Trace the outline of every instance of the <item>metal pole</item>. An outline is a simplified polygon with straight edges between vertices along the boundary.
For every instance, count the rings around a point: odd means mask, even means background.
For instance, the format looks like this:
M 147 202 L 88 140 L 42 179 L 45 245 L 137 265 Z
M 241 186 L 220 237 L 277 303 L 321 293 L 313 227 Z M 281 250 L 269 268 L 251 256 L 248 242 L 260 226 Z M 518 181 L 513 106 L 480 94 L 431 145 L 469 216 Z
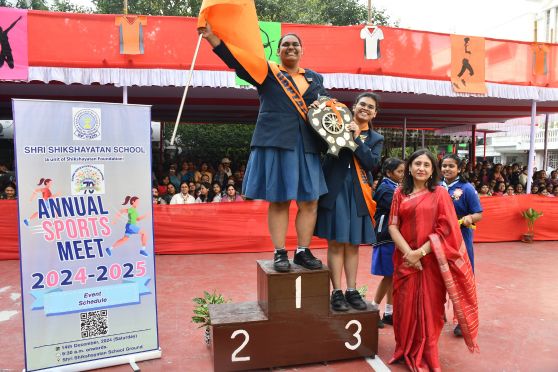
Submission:
M 474 170 L 476 161 L 476 124 L 472 126 L 471 151 L 471 158 L 472 170 Z
M 368 22 L 369 24 L 373 23 L 371 22 L 372 16 L 372 1 L 370 0 L 368 0 Z
M 128 93 L 127 86 L 123 86 L 123 103 L 126 104 L 128 103 Z M 128 1 L 126 0 L 124 0 L 123 5 L 123 11 L 124 15 L 127 15 L 128 13 Z
M 483 155 L 483 160 L 486 160 L 486 132 L 484 132 L 483 149 L 484 150 Z
M 530 146 L 528 162 L 528 175 L 526 189 L 526 193 L 529 194 L 531 193 L 531 187 L 532 183 L 535 153 L 535 132 L 536 110 L 536 101 L 532 100 L 531 111 L 531 115 L 530 138 Z
M 402 154 L 402 159 L 405 160 L 406 158 L 406 145 L 407 127 L 407 119 L 405 116 L 404 120 L 403 129 L 403 135 Z
M 191 65 L 191 68 L 189 72 L 188 78 L 185 89 L 183 94 L 182 99 L 177 117 L 173 132 L 170 143 L 172 147 L 174 144 L 177 130 L 180 119 L 188 90 L 191 83 L 194 68 L 200 46 L 202 36 L 200 33 L 197 43 L 195 51 Z
M 424 148 L 425 148 L 425 131 L 423 128 L 422 132 L 421 147 Z
M 549 114 L 547 114 L 545 118 L 545 122 L 544 139 L 543 161 L 543 165 L 542 169 L 545 170 L 547 169 L 548 149 L 548 134 L 549 118 Z

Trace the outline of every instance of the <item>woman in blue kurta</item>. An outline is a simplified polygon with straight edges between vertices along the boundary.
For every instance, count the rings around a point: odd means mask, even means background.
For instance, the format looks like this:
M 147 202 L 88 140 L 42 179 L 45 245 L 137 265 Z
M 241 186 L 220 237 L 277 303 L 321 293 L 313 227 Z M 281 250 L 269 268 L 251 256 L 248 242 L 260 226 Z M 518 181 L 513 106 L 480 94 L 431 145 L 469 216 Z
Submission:
M 292 200 L 296 201 L 298 209 L 295 225 L 298 239 L 298 247 L 293 262 L 309 269 L 318 269 L 322 267 L 321 261 L 315 258 L 308 248 L 316 222 L 318 198 L 328 191 L 320 165 L 320 152 L 324 145 L 306 122 L 300 110 L 286 93 L 283 82 L 293 88 L 294 95 L 300 98 L 297 102 L 303 106 L 302 111 L 317 104 L 317 97 L 327 95 L 323 85 L 323 76 L 313 71 L 300 68 L 299 64 L 302 53 L 302 44 L 300 38 L 293 34 L 284 35 L 280 40 L 277 52 L 281 62 L 279 66 L 269 63 L 267 76 L 261 84 L 255 81 L 235 58 L 225 44 L 213 33 L 209 25 L 198 30 L 213 47 L 213 51 L 242 78 L 256 87 L 260 98 L 260 108 L 251 144 L 251 152 L 243 182 L 243 194 L 250 199 L 263 199 L 270 202 L 268 212 L 268 226 L 272 241 L 275 247 L 274 269 L 281 272 L 290 271 L 290 265 L 285 247 L 285 243 L 289 218 L 289 208 Z
M 372 265 L 371 272 L 375 275 L 383 276 L 376 290 L 375 296 L 372 305 L 379 305 L 384 297 L 387 295 L 383 320 L 379 319 L 378 327 L 383 328 L 385 323 L 392 325 L 393 304 L 392 297 L 393 284 L 392 279 L 394 269 L 393 262 L 394 243 L 389 234 L 388 227 L 388 223 L 394 192 L 398 185 L 403 181 L 405 164 L 402 160 L 395 158 L 388 158 L 383 162 L 382 169 L 382 173 L 383 177 L 374 193 L 373 199 L 376 201 L 377 207 L 374 218 L 376 222 L 375 230 L 376 236 L 376 243 L 373 244 Z
M 358 248 L 360 244 L 370 244 L 376 241 L 370 213 L 363 192 L 371 192 L 370 188 L 362 187 L 357 166 L 366 173 L 366 180 L 372 182 L 371 174 L 379 166 L 383 144 L 383 136 L 374 131 L 370 123 L 377 113 L 378 97 L 372 93 L 363 93 L 357 97 L 356 102 L 353 107 L 354 121 L 347 125 L 347 129 L 353 132 L 354 141 L 358 146 L 353 154 L 350 150 L 342 149 L 338 158 L 329 155 L 324 159 L 323 168 L 329 192 L 320 198 L 315 235 L 328 240 L 328 265 L 333 288 L 331 299 L 332 308 L 337 311 L 349 311 L 349 306 L 359 310 L 366 310 L 366 305 L 356 288 L 356 279 L 358 264 Z M 344 295 L 341 289 L 343 268 L 345 272 L 347 289 Z
M 461 158 L 454 154 L 448 154 L 442 159 L 441 170 L 443 178 L 441 184 L 449 193 L 453 201 L 457 217 L 460 221 L 461 231 L 471 265 L 474 273 L 473 230 L 475 223 L 482 219 L 482 208 L 479 197 L 474 187 L 469 183 L 460 179 Z M 454 330 L 454 335 L 461 336 L 461 330 L 458 324 Z

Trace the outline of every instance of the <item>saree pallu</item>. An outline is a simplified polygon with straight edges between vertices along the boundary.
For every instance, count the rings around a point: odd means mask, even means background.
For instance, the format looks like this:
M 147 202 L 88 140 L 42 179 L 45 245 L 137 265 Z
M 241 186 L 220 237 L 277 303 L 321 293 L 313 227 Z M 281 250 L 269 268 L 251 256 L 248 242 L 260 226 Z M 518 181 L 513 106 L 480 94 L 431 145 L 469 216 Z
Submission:
M 448 292 L 463 332 L 464 340 L 471 352 L 479 349 L 476 341 L 478 330 L 478 307 L 474 278 L 463 241 L 452 201 L 446 190 L 437 186 L 433 193 L 427 190 L 407 196 L 402 194 L 400 187 L 394 194 L 390 216 L 390 225 L 397 225 L 401 233 L 412 249 L 417 249 L 429 240 L 433 253 L 421 258 L 422 270 L 405 266 L 402 253 L 397 248 L 394 254 L 393 296 L 394 314 L 394 331 L 396 342 L 396 348 L 390 364 L 402 358 L 412 371 L 441 371 L 438 353 L 438 341 L 444 322 L 444 303 Z

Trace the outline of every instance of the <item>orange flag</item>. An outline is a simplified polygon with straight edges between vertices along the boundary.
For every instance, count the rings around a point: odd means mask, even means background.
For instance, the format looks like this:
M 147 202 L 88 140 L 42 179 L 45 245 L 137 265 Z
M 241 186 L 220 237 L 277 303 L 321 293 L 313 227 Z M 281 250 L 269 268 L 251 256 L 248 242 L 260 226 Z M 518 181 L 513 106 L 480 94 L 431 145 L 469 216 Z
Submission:
M 254 0 L 204 0 L 201 7 L 198 19 L 198 27 L 204 27 L 208 22 L 212 29 L 213 33 L 223 41 L 237 60 L 256 82 L 262 83 L 267 75 L 268 67 L 261 38 L 255 6 Z

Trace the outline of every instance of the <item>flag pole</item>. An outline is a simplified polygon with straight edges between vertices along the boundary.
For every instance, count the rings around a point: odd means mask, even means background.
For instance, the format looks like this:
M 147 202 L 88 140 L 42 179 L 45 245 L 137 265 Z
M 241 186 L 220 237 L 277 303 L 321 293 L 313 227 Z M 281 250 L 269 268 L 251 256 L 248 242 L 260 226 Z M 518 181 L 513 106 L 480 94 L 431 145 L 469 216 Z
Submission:
M 186 97 L 191 81 L 195 64 L 200 46 L 202 38 L 202 34 L 200 34 L 197 43 L 191 66 L 188 77 L 185 89 L 183 94 L 182 99 L 177 117 L 172 136 L 170 141 L 170 145 L 173 146 L 174 144 L 178 126 L 181 116 Z

